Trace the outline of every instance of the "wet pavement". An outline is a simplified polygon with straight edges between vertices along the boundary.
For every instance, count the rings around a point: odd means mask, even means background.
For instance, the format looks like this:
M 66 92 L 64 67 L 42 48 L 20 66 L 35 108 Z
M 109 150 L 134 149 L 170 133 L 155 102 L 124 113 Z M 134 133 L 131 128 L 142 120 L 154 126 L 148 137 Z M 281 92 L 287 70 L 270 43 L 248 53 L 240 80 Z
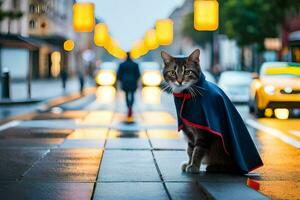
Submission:
M 247 108 L 243 105 L 238 108 L 248 125 L 251 133 L 261 153 L 265 166 L 254 171 L 248 176 L 241 176 L 225 174 L 208 174 L 203 171 L 197 175 L 189 175 L 181 172 L 180 163 L 186 159 L 186 143 L 181 134 L 176 131 L 176 121 L 172 98 L 160 92 L 158 88 L 145 88 L 136 96 L 139 100 L 134 108 L 135 112 L 135 123 L 131 124 L 126 123 L 125 110 L 123 95 L 111 87 L 99 88 L 93 101 L 82 99 L 65 104 L 59 109 L 35 115 L 30 120 L 15 121 L 0 127 L 0 197 L 4 199 L 268 199 L 297 199 L 300 187 L 299 182 L 300 172 L 299 149 L 288 142 L 280 133 L 296 141 L 300 141 L 297 135 L 300 129 L 297 125 L 298 119 L 290 120 L 262 119 L 258 121 L 248 114 Z M 247 186 L 249 180 L 256 184 L 257 191 Z M 275 129 L 275 135 L 269 132 Z

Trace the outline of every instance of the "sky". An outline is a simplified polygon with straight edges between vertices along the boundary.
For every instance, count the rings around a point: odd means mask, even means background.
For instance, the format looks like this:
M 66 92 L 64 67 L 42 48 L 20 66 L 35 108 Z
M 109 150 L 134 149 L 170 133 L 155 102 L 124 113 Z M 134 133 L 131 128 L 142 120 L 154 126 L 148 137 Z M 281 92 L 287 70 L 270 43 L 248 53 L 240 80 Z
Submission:
M 175 8 L 181 6 L 185 0 L 81 0 L 77 2 L 91 2 L 95 3 L 95 16 L 99 19 L 103 21 L 108 25 L 111 36 L 118 41 L 121 46 L 124 50 L 129 51 L 133 43 L 137 40 L 142 38 L 147 30 L 154 27 L 156 19 L 166 18 L 170 15 Z

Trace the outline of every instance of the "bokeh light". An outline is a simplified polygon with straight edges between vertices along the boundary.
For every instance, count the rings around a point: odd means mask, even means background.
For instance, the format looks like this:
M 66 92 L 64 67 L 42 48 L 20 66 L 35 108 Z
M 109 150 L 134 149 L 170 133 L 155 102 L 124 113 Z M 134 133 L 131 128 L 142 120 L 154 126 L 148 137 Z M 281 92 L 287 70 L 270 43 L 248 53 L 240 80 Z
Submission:
M 173 41 L 173 21 L 170 19 L 161 19 L 156 21 L 156 32 L 157 40 L 160 45 L 170 45 Z
M 92 3 L 75 3 L 73 6 L 73 27 L 75 32 L 89 32 L 93 31 L 95 22 L 94 11 L 94 4 Z
M 65 51 L 72 51 L 73 50 L 75 46 L 74 41 L 69 39 L 70 40 L 66 40 L 63 45 Z
M 196 30 L 203 31 L 213 31 L 217 29 L 219 24 L 219 4 L 217 0 L 195 0 L 194 3 L 194 27 Z

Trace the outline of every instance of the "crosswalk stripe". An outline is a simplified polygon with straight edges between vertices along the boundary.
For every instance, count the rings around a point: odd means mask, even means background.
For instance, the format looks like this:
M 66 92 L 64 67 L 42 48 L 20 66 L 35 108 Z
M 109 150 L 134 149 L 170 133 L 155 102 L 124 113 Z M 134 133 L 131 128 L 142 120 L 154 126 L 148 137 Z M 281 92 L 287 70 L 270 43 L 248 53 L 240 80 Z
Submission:
M 292 138 L 291 138 L 284 134 L 285 133 L 281 131 L 264 125 L 258 122 L 251 119 L 245 120 L 247 121 L 245 122 L 250 126 L 265 133 L 277 138 L 284 142 L 297 148 L 300 148 L 300 142 Z

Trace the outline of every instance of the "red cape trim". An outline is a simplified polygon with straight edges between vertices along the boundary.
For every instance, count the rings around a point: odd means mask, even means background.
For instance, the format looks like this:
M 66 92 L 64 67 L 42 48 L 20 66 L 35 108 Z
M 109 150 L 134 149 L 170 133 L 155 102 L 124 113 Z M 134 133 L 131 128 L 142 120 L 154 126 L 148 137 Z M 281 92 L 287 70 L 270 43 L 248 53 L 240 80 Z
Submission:
M 206 126 L 201 125 L 193 123 L 186 119 L 182 116 L 182 112 L 184 105 L 185 101 L 191 98 L 191 94 L 187 93 L 174 93 L 172 94 L 176 97 L 183 97 L 183 102 L 180 111 L 180 118 L 182 119 L 183 123 L 196 128 L 207 131 L 216 135 L 220 137 L 221 137 L 222 142 L 224 150 L 226 153 L 226 154 L 230 155 L 226 148 L 222 134 L 213 130 Z M 183 127 L 182 123 L 180 126 L 179 124 L 178 131 L 180 131 Z

